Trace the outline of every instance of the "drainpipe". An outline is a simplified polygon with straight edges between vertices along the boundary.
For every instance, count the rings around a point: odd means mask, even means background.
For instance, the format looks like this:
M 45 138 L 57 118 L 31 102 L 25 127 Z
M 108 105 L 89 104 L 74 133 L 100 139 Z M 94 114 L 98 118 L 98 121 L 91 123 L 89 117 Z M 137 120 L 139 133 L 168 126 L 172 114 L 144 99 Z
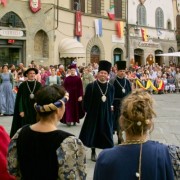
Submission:
M 55 30 L 58 29 L 59 23 L 59 0 L 57 0 L 57 27 L 56 25 Z

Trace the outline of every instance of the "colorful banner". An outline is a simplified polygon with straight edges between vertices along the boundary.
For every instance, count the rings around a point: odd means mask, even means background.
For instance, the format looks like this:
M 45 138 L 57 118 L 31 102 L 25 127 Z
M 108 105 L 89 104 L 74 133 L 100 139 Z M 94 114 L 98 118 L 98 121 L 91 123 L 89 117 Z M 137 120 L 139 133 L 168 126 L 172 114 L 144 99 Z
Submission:
M 145 29 L 141 29 L 142 39 L 143 41 L 147 41 L 148 40 L 147 35 L 147 30 Z
M 82 36 L 82 18 L 81 20 L 82 15 L 80 11 L 76 11 L 75 16 L 75 36 Z
M 102 36 L 102 19 L 95 19 L 95 32 L 97 36 Z
M 115 18 L 115 14 L 114 5 L 112 5 L 108 11 L 107 9 L 107 13 L 110 20 L 114 20 Z
M 116 28 L 117 36 L 120 38 L 122 38 L 124 34 L 124 23 L 120 21 L 119 21 L 117 22 L 116 23 Z
M 145 90 L 149 90 L 147 89 L 151 88 L 155 91 L 159 91 L 164 89 L 164 84 L 162 80 L 161 79 L 157 88 L 153 85 L 153 84 L 151 80 L 148 80 L 146 84 L 146 87 L 143 86 L 141 82 L 137 79 L 136 82 L 136 87 L 138 87 L 138 86 L 143 89 Z

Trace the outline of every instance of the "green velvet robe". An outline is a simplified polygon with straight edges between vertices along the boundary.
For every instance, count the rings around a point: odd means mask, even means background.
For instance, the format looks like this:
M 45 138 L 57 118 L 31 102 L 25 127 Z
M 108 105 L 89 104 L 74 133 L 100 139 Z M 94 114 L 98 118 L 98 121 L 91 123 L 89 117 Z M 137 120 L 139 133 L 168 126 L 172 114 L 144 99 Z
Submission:
M 32 124 L 36 123 L 36 112 L 34 108 L 35 99 L 30 99 L 30 92 L 27 85 L 27 83 L 26 81 L 20 84 L 16 98 L 14 113 L 11 130 L 10 135 L 10 137 L 14 137 L 13 136 L 16 132 L 18 129 L 27 124 Z M 34 91 L 34 95 L 41 87 L 41 82 L 40 84 L 37 80 L 36 82 L 36 86 Z M 35 81 L 28 81 L 29 86 L 31 91 L 33 90 Z M 21 113 L 19 112 L 24 112 L 25 116 L 22 118 L 19 114 Z

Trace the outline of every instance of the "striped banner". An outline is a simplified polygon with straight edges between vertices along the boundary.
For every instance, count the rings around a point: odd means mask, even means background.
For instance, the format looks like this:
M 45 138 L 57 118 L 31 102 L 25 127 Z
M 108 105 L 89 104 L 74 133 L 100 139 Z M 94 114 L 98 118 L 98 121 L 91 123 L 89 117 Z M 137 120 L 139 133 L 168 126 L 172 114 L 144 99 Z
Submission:
M 102 19 L 95 19 L 95 32 L 97 36 L 102 36 Z
M 116 23 L 116 29 L 117 35 L 120 39 L 121 38 L 124 36 L 124 22 L 119 21 L 117 22 Z

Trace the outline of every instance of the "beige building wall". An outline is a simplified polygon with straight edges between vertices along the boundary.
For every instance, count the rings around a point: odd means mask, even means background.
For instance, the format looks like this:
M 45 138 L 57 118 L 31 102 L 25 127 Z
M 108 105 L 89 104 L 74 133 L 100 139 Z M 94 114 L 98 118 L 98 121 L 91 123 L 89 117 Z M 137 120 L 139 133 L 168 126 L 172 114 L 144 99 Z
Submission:
M 31 13 L 29 5 L 29 0 L 12 0 L 8 2 L 6 7 L 0 6 L 0 18 L 10 11 L 14 12 L 21 18 L 25 25 L 25 29 L 23 29 L 26 33 L 26 35 L 22 37 L 11 37 L 11 38 L 20 40 L 25 41 L 25 59 L 22 59 L 27 66 L 31 61 L 31 60 L 35 60 L 39 64 L 48 65 L 53 64 L 57 64 L 61 63 L 59 48 L 61 41 L 66 38 L 74 39 L 74 30 L 75 16 L 74 11 L 71 11 L 71 0 L 45 0 L 41 1 L 41 10 L 36 13 Z M 78 58 L 78 65 L 86 65 L 90 62 L 90 58 L 91 48 L 95 45 L 99 46 L 100 52 L 100 59 L 106 59 L 113 63 L 114 59 L 114 49 L 119 48 L 122 50 L 122 59 L 128 61 L 128 65 L 131 58 L 134 58 L 134 49 L 138 48 L 142 49 L 144 53 L 142 57 L 142 64 L 145 64 L 147 56 L 151 53 L 155 57 L 155 50 L 161 50 L 164 52 L 168 52 L 168 48 L 172 46 L 175 50 L 177 46 L 174 37 L 174 32 L 172 31 L 163 30 L 163 36 L 161 36 L 161 39 L 158 39 L 156 29 L 149 27 L 148 32 L 154 44 L 158 43 L 158 47 L 140 47 L 139 44 L 142 40 L 141 39 L 141 34 L 137 35 L 134 34 L 133 27 L 130 29 L 129 56 L 127 58 L 127 40 L 125 36 L 122 38 L 117 38 L 116 33 L 115 22 L 108 19 L 106 11 L 113 5 L 114 0 L 106 1 L 107 0 L 102 1 L 101 12 L 103 16 L 94 15 L 90 14 L 91 10 L 91 0 L 85 0 L 85 9 L 86 13 L 83 13 L 82 18 L 82 37 L 80 37 L 80 41 L 84 48 L 85 52 L 85 58 Z M 40 30 L 44 31 L 48 38 L 48 57 L 40 57 L 35 55 L 35 47 L 39 47 L 35 43 L 34 38 L 35 40 L 36 35 Z M 95 33 L 95 25 L 94 20 L 98 18 L 102 18 L 103 33 L 102 37 L 98 37 Z M 136 23 L 136 4 L 131 2 L 133 9 L 130 9 L 131 18 L 129 22 L 131 25 Z M 123 16 L 122 20 L 125 25 L 126 13 L 126 2 L 127 1 L 123 0 Z M 172 25 L 176 24 L 173 20 Z M 6 38 L 0 36 L 1 39 Z M 57 5 L 60 7 L 57 10 Z M 11 27 L 7 27 L 9 28 L 4 29 L 11 29 Z M 43 42 L 39 42 L 40 45 Z

